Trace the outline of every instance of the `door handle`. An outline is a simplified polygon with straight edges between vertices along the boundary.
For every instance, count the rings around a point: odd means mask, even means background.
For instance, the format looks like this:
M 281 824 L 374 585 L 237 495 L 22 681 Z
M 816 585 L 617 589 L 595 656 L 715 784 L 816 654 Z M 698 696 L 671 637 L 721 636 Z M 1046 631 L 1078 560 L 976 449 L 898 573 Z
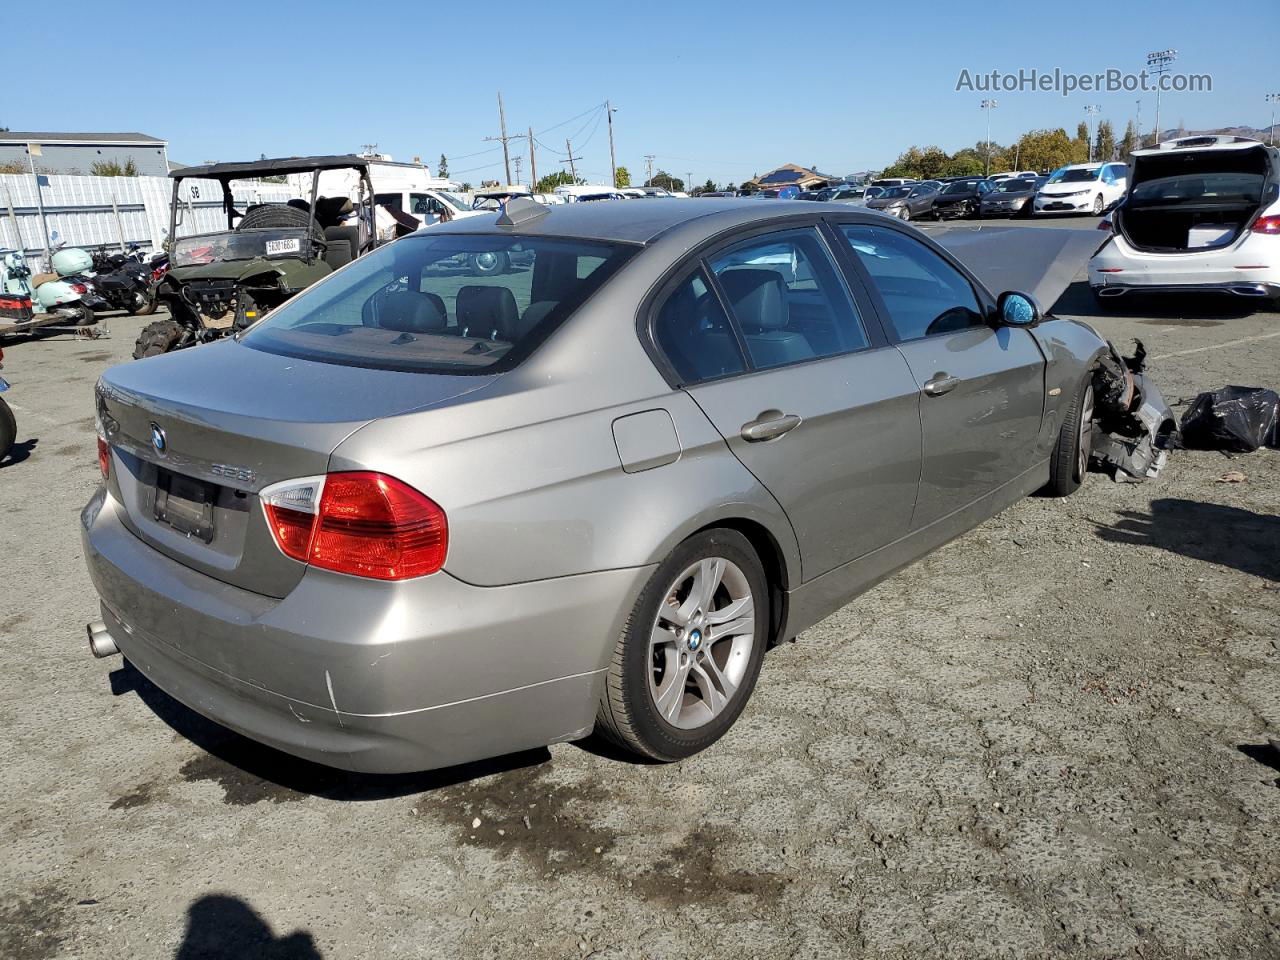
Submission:
M 931 396 L 940 396 L 949 392 L 961 383 L 960 378 L 942 373 L 938 373 L 924 384 L 923 389 L 925 393 Z
M 757 419 L 743 424 L 741 431 L 742 438 L 749 442 L 759 442 L 771 440 L 780 437 L 796 427 L 803 421 L 799 415 L 782 414 L 779 410 L 765 410 Z

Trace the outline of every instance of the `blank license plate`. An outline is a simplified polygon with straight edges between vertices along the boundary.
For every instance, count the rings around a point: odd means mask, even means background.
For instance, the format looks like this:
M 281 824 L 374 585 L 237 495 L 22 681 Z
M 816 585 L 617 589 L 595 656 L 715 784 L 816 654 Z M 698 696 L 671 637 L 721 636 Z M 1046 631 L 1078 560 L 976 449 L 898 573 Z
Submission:
M 301 241 L 297 238 L 289 239 L 267 240 L 265 246 L 267 256 L 301 252 Z
M 157 520 L 166 523 L 178 531 L 208 543 L 213 539 L 214 529 L 213 507 L 216 493 L 213 485 L 162 469 L 158 474 L 154 515 Z

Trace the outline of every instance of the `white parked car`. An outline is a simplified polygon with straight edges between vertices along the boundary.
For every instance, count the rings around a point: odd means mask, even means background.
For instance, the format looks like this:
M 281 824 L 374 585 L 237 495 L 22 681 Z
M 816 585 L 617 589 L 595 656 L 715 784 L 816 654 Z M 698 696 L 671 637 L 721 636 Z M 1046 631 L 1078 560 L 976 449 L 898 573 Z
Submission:
M 1112 229 L 1112 237 L 1091 260 L 1088 271 L 1090 286 L 1101 302 L 1132 292 L 1173 292 L 1214 291 L 1255 298 L 1280 298 L 1280 150 L 1248 138 L 1229 136 L 1186 137 L 1135 152 L 1130 188 L 1121 205 L 1102 225 Z
M 1033 214 L 1088 213 L 1099 216 L 1123 196 L 1127 185 L 1127 165 L 1121 162 L 1076 164 L 1063 167 L 1053 173 L 1035 197 Z

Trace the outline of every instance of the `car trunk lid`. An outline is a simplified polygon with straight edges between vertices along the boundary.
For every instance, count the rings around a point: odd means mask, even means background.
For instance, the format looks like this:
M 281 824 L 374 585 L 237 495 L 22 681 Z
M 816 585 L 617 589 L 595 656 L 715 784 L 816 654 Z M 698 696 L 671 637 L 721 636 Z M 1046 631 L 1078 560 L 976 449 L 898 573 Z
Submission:
M 1112 219 L 1115 227 L 1130 245 L 1145 252 L 1183 254 L 1228 247 L 1237 241 L 1267 203 L 1275 199 L 1276 175 L 1270 150 L 1258 142 L 1250 146 L 1205 149 L 1167 148 L 1135 154 L 1129 192 Z
M 111 493 L 122 506 L 122 520 L 137 537 L 178 562 L 232 585 L 270 596 L 284 597 L 303 575 L 306 565 L 283 555 L 273 541 L 256 494 L 265 486 L 283 480 L 326 473 L 331 452 L 356 429 L 373 420 L 440 404 L 483 387 L 497 376 L 455 376 L 376 370 L 281 357 L 228 340 L 109 369 L 98 385 L 98 419 L 112 449 Z

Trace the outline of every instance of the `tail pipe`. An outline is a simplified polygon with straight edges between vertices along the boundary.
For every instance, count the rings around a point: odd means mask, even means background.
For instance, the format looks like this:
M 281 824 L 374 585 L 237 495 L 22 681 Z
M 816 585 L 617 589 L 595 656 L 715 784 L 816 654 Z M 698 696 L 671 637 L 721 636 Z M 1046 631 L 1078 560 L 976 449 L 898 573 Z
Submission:
M 102 621 L 95 621 L 87 624 L 86 628 L 90 652 L 97 658 L 105 658 L 117 655 L 120 651 L 111 635 Z

